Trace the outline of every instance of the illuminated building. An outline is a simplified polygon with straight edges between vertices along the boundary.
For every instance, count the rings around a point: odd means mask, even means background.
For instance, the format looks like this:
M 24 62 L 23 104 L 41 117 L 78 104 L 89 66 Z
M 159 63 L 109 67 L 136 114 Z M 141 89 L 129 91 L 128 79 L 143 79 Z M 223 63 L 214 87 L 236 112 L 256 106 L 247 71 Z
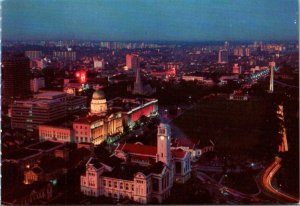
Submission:
M 57 126 L 49 125 L 39 125 L 38 127 L 39 133 L 39 137 L 40 141 L 46 141 L 46 140 L 50 141 L 61 142 L 61 143 L 68 142 L 74 142 L 74 136 L 73 131 L 71 127 L 65 127 L 61 125 Z
M 249 57 L 250 55 L 250 48 L 247 47 L 245 50 L 245 56 Z
M 76 59 L 76 52 L 72 51 L 54 51 L 53 53 L 53 57 L 55 57 L 61 60 L 71 61 L 75 61 Z
M 22 55 L 11 55 L 9 56 L 4 56 L 2 63 L 2 76 L 3 74 L 2 80 L 2 84 L 3 88 L 2 93 L 4 99 L 9 103 L 13 98 L 20 97 L 24 97 L 30 94 L 30 78 L 31 74 L 30 69 L 30 60 L 26 57 Z
M 82 84 L 85 84 L 87 80 L 87 76 L 86 71 L 78 71 L 77 73 L 76 71 L 75 77 L 76 75 L 76 79 Z
M 238 90 L 234 91 L 231 95 L 230 93 L 229 100 L 245 101 L 246 101 L 250 98 L 249 97 L 248 95 L 243 93 L 242 91 Z
M 93 58 L 94 68 L 97 69 L 104 69 L 105 67 L 105 62 L 102 58 L 101 60 L 97 58 Z
M 86 170 L 80 179 L 80 184 L 82 193 L 88 196 L 92 196 L 97 197 L 102 195 L 116 199 L 127 198 L 143 204 L 154 202 L 161 203 L 170 196 L 172 186 L 174 181 L 181 183 L 185 183 L 190 177 L 191 170 L 190 157 L 190 153 L 180 150 L 171 150 L 171 131 L 169 125 L 165 124 L 160 124 L 158 128 L 157 137 L 157 146 L 153 146 L 143 145 L 139 143 L 133 144 L 119 144 L 115 151 L 115 155 L 106 160 L 100 160 L 94 157 L 90 158 L 86 165 Z
M 25 51 L 25 56 L 29 58 L 30 59 L 37 59 L 42 57 L 43 55 L 42 51 L 39 51 L 32 50 L 28 51 Z
M 240 74 L 240 69 L 238 65 L 239 64 L 234 64 L 234 65 L 232 69 L 232 73 L 235 74 Z
M 113 99 L 108 102 L 109 107 L 118 110 L 122 112 L 122 114 L 123 120 L 126 125 L 128 125 L 131 129 L 139 119 L 143 116 L 149 117 L 158 115 L 158 100 L 156 99 L 137 98 L 135 99 L 126 99 L 118 97 Z
M 17 100 L 12 103 L 12 128 L 27 129 L 25 130 L 32 131 L 37 128 L 39 125 L 65 117 L 68 113 L 72 113 L 79 109 L 86 104 L 86 98 L 70 96 L 63 92 L 58 92 L 50 91 L 48 92 L 44 92 L 36 95 L 34 98 L 26 100 Z
M 138 68 L 139 68 L 140 64 L 139 66 L 139 56 L 135 54 L 127 54 L 126 57 L 126 65 L 128 69 L 134 69 L 134 70 Z
M 202 76 L 186 75 L 185 75 L 181 77 L 183 78 L 182 79 L 186 81 L 203 81 L 204 79 L 204 77 Z
M 105 96 L 103 92 L 104 91 L 98 90 L 93 93 L 93 94 L 91 102 L 91 107 L 90 114 L 93 115 L 106 115 L 107 109 L 107 104 Z
M 228 54 L 227 50 L 219 50 L 218 59 L 218 63 L 227 63 L 228 61 Z
M 87 143 L 100 144 L 108 138 L 108 136 L 111 136 L 123 133 L 123 129 L 122 114 L 121 112 L 112 110 L 107 108 L 106 100 L 103 91 L 96 90 L 93 94 L 91 103 L 91 107 L 90 114 L 85 117 L 77 119 L 73 122 L 73 128 L 75 136 L 74 141 L 77 143 L 85 142 Z
M 174 68 L 171 69 L 162 71 L 151 71 L 150 75 L 153 77 L 160 78 L 168 78 L 175 77 L 176 75 L 176 69 Z

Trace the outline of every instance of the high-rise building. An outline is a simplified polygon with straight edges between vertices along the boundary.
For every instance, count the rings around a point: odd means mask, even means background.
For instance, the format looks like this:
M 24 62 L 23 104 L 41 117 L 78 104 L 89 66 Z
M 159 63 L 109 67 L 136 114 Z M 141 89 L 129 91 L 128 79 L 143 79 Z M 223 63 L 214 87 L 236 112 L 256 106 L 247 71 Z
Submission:
M 140 64 L 139 66 L 139 56 L 135 54 L 127 54 L 126 57 L 126 65 L 128 68 L 129 69 L 134 69 L 134 70 L 138 68 L 139 68 Z
M 29 51 L 25 51 L 25 56 L 31 59 L 36 59 L 41 58 L 43 54 L 42 51 L 37 51 L 31 50 Z
M 227 50 L 229 49 L 229 43 L 230 42 L 226 41 L 224 43 L 224 49 Z
M 13 98 L 18 97 L 22 97 L 26 96 L 31 93 L 30 92 L 30 79 L 31 75 L 30 68 L 30 62 L 29 58 L 25 57 L 24 55 L 13 54 L 5 56 L 4 57 L 2 63 L 2 70 L 3 78 L 2 76 L 3 93 L 3 97 L 5 101 L 8 100 L 8 102 Z
M 240 56 L 240 57 L 244 56 L 244 48 L 242 47 L 237 47 L 239 48 L 235 48 L 234 51 L 234 56 Z
M 249 57 L 250 55 L 250 48 L 247 47 L 245 50 L 245 56 Z
M 62 60 L 71 61 L 75 61 L 76 59 L 76 52 L 74 51 L 54 51 L 53 53 L 53 57 L 56 57 Z
M 228 54 L 227 50 L 219 50 L 218 61 L 218 63 L 227 63 L 228 61 Z

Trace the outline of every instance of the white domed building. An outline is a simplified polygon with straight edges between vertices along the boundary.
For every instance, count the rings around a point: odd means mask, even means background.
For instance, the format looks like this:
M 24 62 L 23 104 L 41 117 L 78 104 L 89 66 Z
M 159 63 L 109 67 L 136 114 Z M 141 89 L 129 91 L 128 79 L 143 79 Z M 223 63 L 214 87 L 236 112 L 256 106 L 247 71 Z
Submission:
M 92 96 L 90 112 L 90 115 L 98 115 L 102 116 L 106 115 L 107 111 L 107 104 L 104 92 L 100 90 L 96 90 L 93 94 Z
M 122 115 L 121 111 L 117 111 L 112 109 L 108 109 L 106 99 L 103 91 L 98 89 L 93 93 L 90 106 L 90 110 L 89 114 L 85 117 L 77 119 L 73 122 L 73 129 L 75 133 L 74 142 L 77 143 L 92 143 L 96 145 L 100 144 L 104 141 L 110 136 L 112 137 L 119 134 L 123 133 L 123 126 Z

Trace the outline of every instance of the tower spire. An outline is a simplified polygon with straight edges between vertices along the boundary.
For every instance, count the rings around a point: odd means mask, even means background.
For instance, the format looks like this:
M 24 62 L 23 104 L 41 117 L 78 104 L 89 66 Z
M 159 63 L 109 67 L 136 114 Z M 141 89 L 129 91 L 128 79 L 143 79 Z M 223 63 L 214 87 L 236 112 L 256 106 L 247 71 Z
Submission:
M 133 93 L 136 94 L 138 94 L 143 95 L 144 91 L 143 93 L 143 87 L 141 79 L 140 70 L 139 66 L 137 69 L 136 67 L 136 77 L 134 85 Z

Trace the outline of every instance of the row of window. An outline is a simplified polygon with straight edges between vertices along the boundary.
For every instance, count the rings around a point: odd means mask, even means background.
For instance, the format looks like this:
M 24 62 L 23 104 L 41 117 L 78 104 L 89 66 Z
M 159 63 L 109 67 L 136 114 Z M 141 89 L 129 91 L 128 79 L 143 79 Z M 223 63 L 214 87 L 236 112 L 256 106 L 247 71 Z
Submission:
M 75 128 L 78 129 L 83 129 L 83 128 L 82 124 L 81 126 L 75 125 Z M 86 127 L 85 125 L 84 129 L 88 129 L 87 125 Z
M 121 189 L 130 190 L 130 187 L 133 192 L 134 190 L 134 184 L 131 184 L 127 183 L 123 184 L 122 182 L 119 183 L 119 187 L 118 184 L 118 182 L 116 181 L 109 181 L 103 180 L 103 183 L 104 187 L 112 187 L 117 189 Z
M 85 137 L 80 137 L 76 136 L 76 142 L 88 142 L 88 138 L 87 137 L 83 138 Z
M 76 134 L 79 134 L 78 130 L 77 132 L 76 130 Z M 80 132 L 81 136 L 83 133 L 83 132 Z M 83 134 L 87 135 L 87 132 L 86 132 Z

